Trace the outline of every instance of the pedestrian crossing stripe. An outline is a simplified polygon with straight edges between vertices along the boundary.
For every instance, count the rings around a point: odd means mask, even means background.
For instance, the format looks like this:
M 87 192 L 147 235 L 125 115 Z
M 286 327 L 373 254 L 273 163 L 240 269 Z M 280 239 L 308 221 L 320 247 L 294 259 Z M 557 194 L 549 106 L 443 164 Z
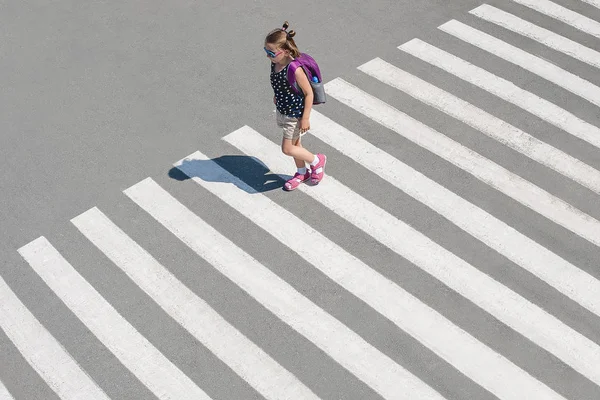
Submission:
M 224 170 L 199 151 L 174 164 L 187 176 L 303 258 L 333 282 L 341 286 L 493 396 L 502 399 L 564 399 L 555 383 L 546 382 L 485 344 L 265 196 Z M 388 399 L 444 399 L 444 394 L 367 341 L 235 245 L 148 177 L 124 191 L 125 195 L 250 296 L 382 397 Z M 505 286 L 330 176 L 315 189 L 300 185 L 299 196 L 309 196 L 460 295 L 600 387 L 600 346 L 546 311 Z M 169 315 L 266 399 L 318 399 L 310 384 L 299 379 L 220 316 L 96 207 L 71 219 L 76 228 Z M 594 314 L 600 316 L 600 281 L 471 203 L 313 109 L 311 131 L 314 136 L 426 206 Z M 204 391 L 144 337 L 90 285 L 43 235 L 17 250 L 37 274 L 90 331 L 159 399 L 210 399 Z M 451 162 L 491 186 L 593 244 L 600 246 L 598 221 L 558 198 L 337 77 L 325 85 L 329 95 L 366 116 Z M 456 97 L 377 58 L 357 68 L 363 72 L 447 114 L 599 194 L 600 171 Z M 24 305 L 0 277 L 0 326 L 28 363 L 61 399 L 107 399 L 107 395 Z M 556 105 L 470 63 L 416 38 L 397 48 L 509 102 L 576 137 L 600 148 L 600 129 Z M 600 106 L 600 88 L 527 52 L 453 19 L 439 29 L 514 64 Z M 600 53 L 493 7 L 484 4 L 469 13 L 529 38 L 595 67 L 600 67 Z M 280 175 L 291 165 L 289 158 L 282 155 L 276 145 L 246 125 L 222 138 L 240 151 L 259 158 Z M 512 0 L 594 36 L 600 37 L 600 23 L 547 0 Z M 0 397 L 13 398 L 0 381 Z M 599 8 L 598 0 L 582 0 Z
M 416 399 L 437 399 L 442 397 L 417 379 L 397 364 L 374 348 L 324 311 L 302 296 L 289 285 L 221 235 L 151 180 L 147 179 L 126 190 L 126 194 L 136 203 L 198 254 L 285 322 L 315 344 L 343 366 L 385 398 L 395 398 L 400 393 L 409 393 Z M 212 161 L 202 172 L 214 177 L 212 184 L 192 178 L 235 207 L 243 203 L 254 205 L 244 210 L 247 216 L 268 212 L 270 224 L 280 227 L 278 240 L 286 240 L 286 246 L 295 241 L 295 248 L 308 248 L 314 259 L 319 258 L 332 269 L 345 261 L 352 262 L 349 255 L 336 262 L 333 255 L 326 255 L 327 249 L 319 250 L 319 245 L 312 243 L 310 248 L 304 241 L 318 239 L 318 232 L 312 230 L 310 238 L 302 234 L 289 236 L 293 232 L 290 220 L 295 216 L 282 210 L 270 212 L 279 206 L 248 188 L 249 193 L 244 190 L 244 185 Z M 194 177 L 193 166 L 186 163 L 183 172 Z M 281 393 L 276 398 L 288 398 L 287 393 Z M 289 398 L 304 398 L 290 395 Z
M 438 27 L 441 30 L 472 45 L 484 50 L 502 59 L 529 71 L 575 94 L 597 106 L 600 106 L 600 87 L 593 84 L 551 63 L 533 55 L 488 34 L 455 20 L 452 20 Z
M 5 400 L 14 400 L 14 399 L 5 386 L 1 380 L 0 383 L 0 399 Z M 93 397 L 89 397 L 87 398 L 94 399 L 94 397 Z M 97 397 L 95 398 L 100 398 L 98 397 Z
M 33 269 L 65 304 L 106 347 L 159 398 L 196 399 L 210 399 L 207 395 L 143 336 L 108 303 L 75 269 L 54 247 L 45 237 L 41 237 L 18 249 L 20 253 Z
M 312 130 L 313 135 L 417 200 L 426 205 L 493 249 L 571 298 L 595 314 L 600 316 L 600 282 L 590 275 L 550 251 L 503 222 L 442 186 L 346 129 L 321 117 L 320 113 L 313 111 L 315 126 Z
M 129 237 L 99 210 L 93 208 L 73 219 L 73 223 L 81 233 L 104 253 L 175 320 L 266 398 L 283 398 L 288 397 L 308 399 L 318 399 L 307 387 L 225 320 L 203 300 L 195 294 L 176 278 L 145 250 Z M 158 199 L 172 200 L 151 180 L 145 180 L 124 192 L 129 196 L 138 199 L 150 194 L 153 201 L 152 205 L 160 206 Z M 225 239 L 218 242 L 216 238 L 218 234 L 206 224 L 197 219 L 200 225 L 196 227 L 196 239 L 214 240 L 206 248 L 223 248 Z M 234 266 L 248 265 L 248 259 L 243 257 L 236 259 L 232 256 L 229 261 Z M 163 209 L 172 216 L 174 209 Z
M 551 353 L 600 386 L 600 346 L 575 331 L 557 319 L 434 242 L 422 234 L 354 192 L 329 174 L 326 181 L 319 185 L 318 190 L 300 185 L 299 190 L 314 198 L 325 206 L 380 242 L 491 314 L 499 320 Z M 277 151 L 278 146 L 247 126 L 227 135 L 224 139 L 242 152 L 259 158 L 273 171 L 280 174 L 289 168 L 289 161 L 286 156 Z M 320 136 L 320 132 L 330 132 L 341 129 L 334 126 L 334 122 L 319 114 L 315 135 Z M 355 135 L 348 131 L 342 133 L 346 136 Z
M 43 325 L 36 318 L 19 299 L 0 276 L 0 327 L 17 347 L 32 367 L 48 384 L 51 389 L 63 399 L 72 400 L 76 399 L 107 400 L 110 399 L 81 368 L 78 364 Z M 0 380 L 0 399 L 12 399 L 12 397 Z
M 237 188 L 241 183 L 229 184 L 235 179 L 222 169 L 221 179 L 209 179 L 191 178 L 197 183 L 218 197 L 299 255 L 330 278 L 433 351 L 467 376 L 498 397 L 506 399 L 521 399 L 525 397 L 542 395 L 549 400 L 562 398 L 509 361 L 495 352 L 391 281 L 338 246 L 291 213 L 259 193 L 251 193 Z M 236 133 L 236 146 L 242 143 L 252 147 L 251 153 L 266 145 L 253 132 L 245 129 Z M 391 385 L 387 393 L 376 390 L 387 398 L 399 392 L 407 393 L 402 386 Z M 206 160 L 206 156 L 196 153 L 186 160 L 186 165 L 193 165 L 195 160 Z M 371 372 L 380 376 L 386 369 L 378 369 Z M 428 398 L 429 394 L 418 395 L 410 393 L 416 398 Z M 183 171 L 193 178 L 196 174 L 192 171 Z M 176 232 L 181 232 L 181 227 L 169 227 Z M 183 214 L 172 205 L 173 213 Z M 396 384 L 400 381 L 396 378 L 389 381 Z M 192 216 L 181 217 L 189 222 Z
M 511 0 L 514 2 L 530 8 L 540 13 L 544 14 L 557 20 L 598 38 L 600 38 L 600 23 L 589 18 L 583 15 L 568 9 L 553 2 L 548 0 Z M 585 0 L 583 1 L 593 2 L 597 5 L 597 0 Z
M 517 106 L 572 135 L 593 145 L 600 148 L 600 128 L 593 125 L 577 117 L 573 114 L 538 96 L 519 87 L 512 83 L 447 52 L 418 39 L 413 39 L 397 48 L 401 50 L 491 93 L 508 102 Z
M 600 0 L 581 0 L 583 1 L 594 6 L 598 8 L 600 8 Z
M 544 28 L 538 26 L 516 16 L 494 7 L 490 5 L 484 4 L 470 11 L 470 14 L 537 41 L 549 47 L 595 67 L 600 68 L 600 52 L 587 47 Z
M 435 130 L 339 78 L 325 84 L 328 95 L 411 141 L 471 174 L 483 182 L 567 229 L 600 247 L 600 222 L 526 180 Z M 331 147 L 335 147 L 335 142 L 330 142 Z M 392 79 L 389 74 L 387 79 Z M 387 73 L 391 72 L 388 68 Z
M 434 108 L 447 114 L 526 156 L 588 188 L 600 195 L 600 172 L 592 167 L 554 147 L 538 139 L 477 107 L 407 72 L 380 59 L 376 58 L 358 67 L 363 72 L 387 84 L 400 90 Z

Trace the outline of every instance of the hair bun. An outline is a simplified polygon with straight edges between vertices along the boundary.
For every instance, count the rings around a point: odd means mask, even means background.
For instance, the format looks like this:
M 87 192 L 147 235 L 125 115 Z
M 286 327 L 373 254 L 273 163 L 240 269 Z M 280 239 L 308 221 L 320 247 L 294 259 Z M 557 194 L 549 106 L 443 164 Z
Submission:
M 289 38 L 293 38 L 295 36 L 296 32 L 293 30 L 292 30 L 287 33 L 287 34 Z
M 289 22 L 287 21 L 285 21 L 282 26 L 282 29 L 285 30 L 289 27 Z

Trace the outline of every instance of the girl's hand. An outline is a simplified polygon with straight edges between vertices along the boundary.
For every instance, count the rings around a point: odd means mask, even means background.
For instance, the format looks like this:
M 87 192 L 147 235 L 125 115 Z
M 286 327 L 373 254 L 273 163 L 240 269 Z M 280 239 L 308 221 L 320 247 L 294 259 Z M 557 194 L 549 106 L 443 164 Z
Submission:
M 301 118 L 299 122 L 299 124 L 300 132 L 303 133 L 309 130 L 310 128 L 310 122 L 308 118 Z

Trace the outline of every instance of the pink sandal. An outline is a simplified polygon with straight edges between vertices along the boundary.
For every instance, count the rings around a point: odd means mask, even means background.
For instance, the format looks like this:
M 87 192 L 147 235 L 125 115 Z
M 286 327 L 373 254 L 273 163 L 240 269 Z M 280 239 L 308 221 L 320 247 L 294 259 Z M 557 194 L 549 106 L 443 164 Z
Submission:
M 309 169 L 307 169 L 307 172 L 303 175 L 297 172 L 296 172 L 294 176 L 284 184 L 284 189 L 287 191 L 291 191 L 295 189 L 302 183 L 311 178 L 311 173 Z
M 312 169 L 311 176 L 311 182 L 316 185 L 317 184 L 323 179 L 324 175 L 324 170 L 327 158 L 324 154 L 319 153 L 317 156 L 319 158 L 319 162 L 314 166 L 310 168 Z

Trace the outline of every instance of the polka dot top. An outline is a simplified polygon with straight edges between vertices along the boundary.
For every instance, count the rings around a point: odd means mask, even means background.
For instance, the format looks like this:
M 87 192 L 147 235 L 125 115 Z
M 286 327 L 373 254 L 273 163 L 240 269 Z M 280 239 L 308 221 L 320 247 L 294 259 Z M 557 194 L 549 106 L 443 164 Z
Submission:
M 277 110 L 282 114 L 290 117 L 301 118 L 303 114 L 304 104 L 304 96 L 301 94 L 296 94 L 292 89 L 287 79 L 287 75 L 288 65 L 279 72 L 275 73 L 275 64 L 271 63 L 271 68 L 270 81 L 275 94 L 276 106 Z

